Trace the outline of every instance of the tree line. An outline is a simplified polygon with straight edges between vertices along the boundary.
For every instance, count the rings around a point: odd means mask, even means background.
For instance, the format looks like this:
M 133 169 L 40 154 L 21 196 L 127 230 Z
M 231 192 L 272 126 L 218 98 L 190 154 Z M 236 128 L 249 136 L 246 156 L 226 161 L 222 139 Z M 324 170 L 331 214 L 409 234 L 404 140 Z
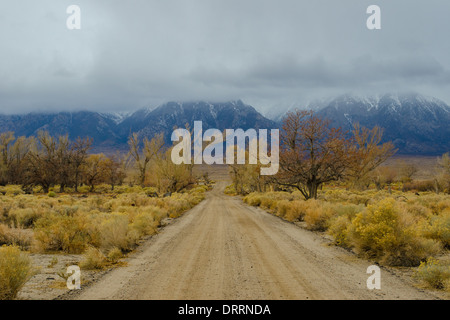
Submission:
M 125 180 L 131 185 L 150 186 L 155 187 L 160 192 L 176 192 L 193 183 L 192 167 L 171 165 L 169 150 L 164 144 L 164 139 L 162 135 L 158 135 L 150 140 L 146 138 L 142 139 L 136 134 L 132 134 L 128 141 L 129 149 L 128 153 L 121 153 L 117 152 L 111 155 L 91 153 L 93 140 L 89 137 L 70 140 L 67 135 L 51 136 L 48 132 L 42 131 L 35 136 L 26 137 L 22 136 L 16 138 L 13 132 L 5 132 L 0 134 L 0 185 L 14 184 L 20 185 L 26 193 L 31 193 L 34 187 L 39 186 L 47 194 L 52 187 L 59 186 L 59 192 L 65 192 L 70 186 L 76 193 L 81 185 L 89 186 L 89 191 L 94 192 L 96 184 L 109 184 L 113 191 L 115 186 L 124 184 Z
M 310 110 L 296 110 L 287 113 L 283 120 L 280 139 L 280 157 L 279 172 L 274 176 L 261 176 L 259 168 L 262 164 L 252 165 L 231 165 L 230 169 L 235 193 L 244 194 L 256 191 L 261 192 L 269 188 L 273 190 L 299 190 L 305 199 L 317 198 L 317 192 L 325 184 L 331 182 L 345 182 L 348 187 L 356 189 L 367 189 L 371 183 L 379 190 L 387 186 L 390 190 L 390 185 L 398 178 L 406 187 L 412 183 L 412 176 L 417 172 L 417 168 L 410 164 L 403 164 L 395 173 L 393 168 L 381 165 L 397 152 L 392 142 L 382 142 L 383 132 L 382 128 L 376 126 L 370 129 L 354 124 L 351 132 L 345 132 L 340 128 L 331 127 L 329 120 L 320 117 Z M 450 193 L 450 155 L 447 153 L 438 158 L 436 174 L 431 183 L 434 191 L 438 192 L 442 191 Z
M 359 187 L 366 185 L 370 175 L 384 162 L 397 151 L 391 142 L 381 143 L 383 131 L 377 126 L 371 129 L 365 128 L 355 124 L 351 133 L 345 132 L 340 128 L 330 127 L 330 121 L 317 116 L 313 111 L 298 110 L 287 113 L 283 120 L 280 141 L 280 170 L 274 177 L 265 177 L 258 174 L 260 165 L 248 165 L 243 167 L 231 166 L 231 173 L 235 191 L 242 194 L 254 191 L 264 191 L 268 187 L 278 190 L 299 190 L 305 199 L 316 198 L 318 190 L 323 184 L 335 181 L 348 181 L 352 186 Z

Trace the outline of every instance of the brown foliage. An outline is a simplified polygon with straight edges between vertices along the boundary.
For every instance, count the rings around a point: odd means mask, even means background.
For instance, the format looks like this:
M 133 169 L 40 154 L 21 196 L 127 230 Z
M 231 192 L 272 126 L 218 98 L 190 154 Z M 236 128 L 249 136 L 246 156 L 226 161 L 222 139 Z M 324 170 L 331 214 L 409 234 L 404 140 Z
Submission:
M 345 136 L 341 129 L 331 128 L 328 121 L 320 118 L 311 111 L 298 111 L 288 113 L 284 120 L 283 128 L 281 136 L 280 170 L 276 178 L 277 183 L 281 185 L 298 189 L 303 195 L 305 199 L 316 198 L 319 186 L 326 182 L 335 181 L 343 178 L 352 161 L 352 147 L 351 140 Z

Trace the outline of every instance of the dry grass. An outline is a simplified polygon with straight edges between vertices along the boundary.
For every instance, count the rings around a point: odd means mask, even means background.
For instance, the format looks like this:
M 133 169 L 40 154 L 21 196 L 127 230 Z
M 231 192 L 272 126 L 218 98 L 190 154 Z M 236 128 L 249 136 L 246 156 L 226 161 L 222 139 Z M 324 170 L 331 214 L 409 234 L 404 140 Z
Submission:
M 418 195 L 413 192 L 402 192 L 400 187 L 394 189 L 390 192 L 383 190 L 350 191 L 340 186 L 323 188 L 317 200 L 303 201 L 300 194 L 283 192 L 251 193 L 242 199 L 251 206 L 258 206 L 288 221 L 304 221 L 306 228 L 310 230 L 326 232 L 333 237 L 336 245 L 352 249 L 361 256 L 375 260 L 382 264 L 394 266 L 417 266 L 428 258 L 444 253 L 449 248 L 450 230 L 450 196 L 445 194 L 437 194 L 429 192 Z
M 175 193 L 165 198 L 155 198 L 151 188 L 120 186 L 112 192 L 109 186 L 99 186 L 95 189 L 106 193 L 89 193 L 81 188 L 81 194 L 60 194 L 50 190 L 49 194 L 38 193 L 33 195 L 26 195 L 16 186 L 0 187 L 0 245 L 14 245 L 14 247 L 5 247 L 0 249 L 0 299 L 13 299 L 31 274 L 31 263 L 26 254 L 20 251 L 18 247 L 36 253 L 52 253 L 83 254 L 83 259 L 78 265 L 85 270 L 97 270 L 118 263 L 125 253 L 135 248 L 142 237 L 155 234 L 165 218 L 176 218 L 203 200 L 208 187 L 201 186 L 182 193 Z
M 109 193 L 81 194 L 56 194 L 50 198 L 47 194 L 26 195 L 18 191 L 19 189 L 13 186 L 3 187 L 5 195 L 0 194 L 0 244 L 16 244 L 26 248 L 30 248 L 36 252 L 48 252 L 83 253 L 90 245 L 107 251 L 115 247 L 125 252 L 133 249 L 140 238 L 156 233 L 164 217 L 176 218 L 203 200 L 207 186 L 199 186 L 183 193 L 175 193 L 168 197 L 160 198 L 152 197 L 154 189 L 135 186 L 119 186 L 112 192 L 109 186 L 100 185 L 95 189 Z
M 85 252 L 84 254 L 84 258 L 80 263 L 79 265 L 81 269 L 91 270 L 96 269 L 101 269 L 105 267 L 107 263 L 107 259 L 103 253 L 97 248 L 93 247 L 88 247 Z
M 30 279 L 33 274 L 31 261 L 27 254 L 23 252 L 21 252 L 19 248 L 14 246 L 4 246 L 0 248 L 0 300 L 9 300 L 14 299 L 19 291 L 26 282 Z
M 22 249 L 27 249 L 31 246 L 33 239 L 32 232 L 28 232 L 28 230 L 17 228 L 11 228 L 3 224 L 0 224 L 0 245 L 14 245 L 18 246 Z
M 422 262 L 415 273 L 415 277 L 419 280 L 423 282 L 432 288 L 445 290 L 450 293 L 450 265 L 449 261 L 440 261 L 434 258 L 430 258 L 426 261 Z

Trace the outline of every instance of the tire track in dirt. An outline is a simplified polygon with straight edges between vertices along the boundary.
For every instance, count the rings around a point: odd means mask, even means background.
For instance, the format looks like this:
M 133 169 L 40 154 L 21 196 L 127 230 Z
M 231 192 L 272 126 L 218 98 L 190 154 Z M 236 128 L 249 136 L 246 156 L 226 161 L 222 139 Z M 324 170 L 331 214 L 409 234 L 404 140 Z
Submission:
M 129 258 L 128 265 L 111 271 L 96 283 L 80 292 L 76 299 L 205 299 L 210 300 L 221 299 L 432 299 L 436 296 L 411 286 L 398 277 L 382 270 L 382 290 L 370 290 L 366 289 L 367 268 L 371 263 L 356 257 L 343 249 L 327 245 L 327 241 L 317 234 L 305 230 L 256 208 L 248 206 L 236 197 L 232 197 L 222 194 L 227 181 L 219 181 L 203 202 L 166 227 L 157 235 L 142 245 L 138 251 Z

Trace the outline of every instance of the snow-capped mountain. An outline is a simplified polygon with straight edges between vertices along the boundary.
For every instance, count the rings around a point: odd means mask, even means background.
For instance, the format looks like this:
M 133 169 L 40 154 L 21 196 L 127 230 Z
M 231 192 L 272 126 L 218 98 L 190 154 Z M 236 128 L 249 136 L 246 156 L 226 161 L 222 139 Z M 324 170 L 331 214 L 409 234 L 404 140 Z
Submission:
M 269 129 L 278 127 L 277 123 L 264 117 L 251 106 L 245 104 L 240 100 L 223 103 L 214 103 L 201 101 L 197 102 L 168 102 L 149 112 L 145 109 L 139 110 L 132 114 L 119 125 L 120 129 L 119 133 L 123 136 L 130 132 L 136 132 L 144 136 L 152 136 L 159 132 L 164 132 L 166 140 L 170 141 L 170 137 L 174 127 L 180 127 L 184 128 L 187 123 L 192 129 L 195 121 L 202 121 L 204 130 L 211 128 L 215 128 L 220 130 L 241 128 L 245 130 L 252 128 L 256 129 L 263 128 Z
M 103 117 L 112 120 L 114 123 L 119 124 L 131 115 L 131 112 L 111 112 L 107 113 L 98 113 Z
M 245 130 L 249 128 L 276 128 L 279 124 L 264 117 L 252 107 L 239 100 L 222 103 L 196 102 L 171 102 L 163 104 L 156 108 L 144 108 L 132 113 L 102 113 L 86 111 L 50 113 L 33 113 L 22 115 L 0 115 L 0 132 L 13 131 L 16 136 L 32 136 L 43 130 L 47 131 L 52 135 L 63 135 L 68 134 L 70 139 L 89 136 L 93 139 L 94 151 L 108 152 L 116 149 L 127 150 L 127 141 L 130 134 L 136 132 L 142 137 L 150 138 L 157 133 L 163 132 L 167 142 L 171 143 L 170 138 L 174 127 L 185 127 L 187 122 L 192 129 L 195 121 L 203 121 L 203 131 L 213 127 L 220 130 L 241 128 Z
M 277 121 L 266 118 L 251 106 L 238 100 L 229 102 L 217 103 L 200 101 L 194 102 L 169 102 L 154 108 L 144 108 L 132 113 L 102 113 L 86 111 L 50 113 L 34 113 L 23 115 L 0 115 L 0 132 L 14 131 L 16 136 L 25 136 L 36 135 L 39 130 L 46 130 L 53 135 L 68 134 L 70 139 L 88 136 L 94 138 L 94 151 L 105 151 L 118 149 L 127 150 L 127 140 L 130 134 L 136 132 L 142 137 L 150 138 L 161 131 L 169 144 L 173 127 L 185 127 L 187 122 L 192 129 L 195 121 L 203 121 L 203 131 L 213 127 L 220 130 L 241 128 L 245 130 L 249 128 L 263 129 L 280 128 L 284 113 L 277 117 Z M 450 106 L 440 100 L 415 94 L 390 94 L 367 96 L 361 96 L 346 94 L 333 99 L 313 101 L 303 108 L 296 104 L 291 104 L 291 109 L 312 109 L 319 115 L 330 120 L 333 126 L 341 127 L 346 131 L 351 131 L 353 124 L 357 122 L 362 126 L 371 128 L 377 125 L 384 129 L 383 141 L 393 141 L 401 154 L 421 154 L 440 155 L 450 150 Z
M 438 154 L 450 151 L 450 106 L 439 100 L 431 97 L 427 97 L 413 93 L 409 94 L 387 94 L 376 96 L 364 96 L 344 95 L 337 98 L 321 109 L 318 114 L 331 120 L 333 126 L 342 127 L 347 130 L 351 130 L 353 124 L 357 122 L 361 125 L 370 128 L 377 125 L 384 129 L 384 141 L 393 141 L 400 153 L 411 154 Z

